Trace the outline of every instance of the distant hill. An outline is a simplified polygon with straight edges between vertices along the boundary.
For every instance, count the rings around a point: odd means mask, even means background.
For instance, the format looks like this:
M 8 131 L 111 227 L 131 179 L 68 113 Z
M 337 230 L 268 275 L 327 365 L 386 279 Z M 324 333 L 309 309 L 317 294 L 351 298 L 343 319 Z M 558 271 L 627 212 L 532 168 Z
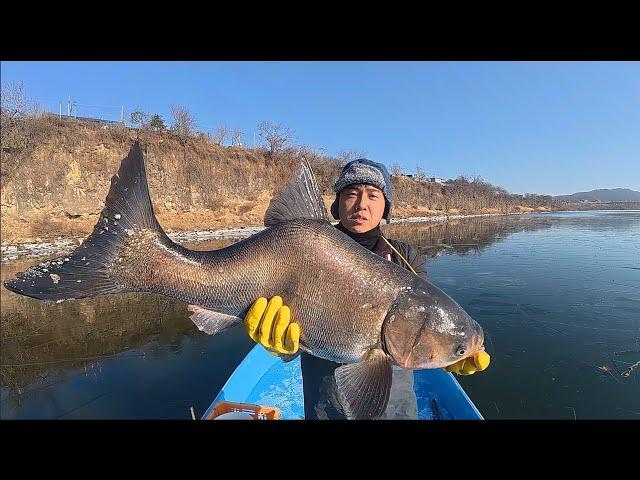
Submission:
M 628 189 L 617 188 L 615 189 L 599 189 L 586 192 L 579 192 L 569 195 L 561 195 L 554 198 L 569 202 L 640 202 L 640 192 Z

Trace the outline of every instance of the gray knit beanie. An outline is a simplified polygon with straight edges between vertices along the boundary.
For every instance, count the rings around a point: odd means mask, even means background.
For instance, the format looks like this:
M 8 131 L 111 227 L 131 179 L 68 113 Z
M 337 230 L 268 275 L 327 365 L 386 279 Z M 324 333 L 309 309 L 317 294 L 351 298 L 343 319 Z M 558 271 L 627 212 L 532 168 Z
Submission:
M 350 185 L 357 184 L 370 184 L 382 190 L 385 198 L 385 208 L 383 216 L 388 223 L 391 217 L 392 197 L 393 196 L 391 178 L 387 169 L 383 164 L 366 159 L 358 159 L 350 162 L 344 166 L 340 175 L 334 185 L 333 189 L 336 194 L 336 198 L 331 207 L 331 212 L 335 219 L 339 219 L 339 211 L 338 207 L 340 191 Z

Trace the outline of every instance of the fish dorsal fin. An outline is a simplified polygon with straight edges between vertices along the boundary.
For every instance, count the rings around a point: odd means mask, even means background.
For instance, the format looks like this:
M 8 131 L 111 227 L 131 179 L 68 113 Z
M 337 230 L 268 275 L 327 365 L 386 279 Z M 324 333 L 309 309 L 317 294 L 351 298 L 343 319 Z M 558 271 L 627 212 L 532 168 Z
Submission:
M 344 365 L 336 369 L 334 374 L 336 382 L 338 397 L 347 418 L 352 419 L 377 419 L 385 412 L 389 398 L 392 380 L 392 374 L 391 359 L 380 348 L 374 348 L 363 361 Z
M 242 319 L 238 317 L 217 312 L 210 310 L 198 305 L 187 305 L 188 310 L 191 312 L 190 318 L 198 328 L 200 330 L 210 335 L 214 335 L 223 331 L 241 322 Z
M 264 221 L 265 226 L 272 226 L 285 221 L 303 218 L 324 220 L 328 220 L 328 215 L 318 188 L 316 180 L 312 170 L 307 160 L 303 159 L 298 169 L 293 177 L 283 189 L 272 198 L 265 214 Z

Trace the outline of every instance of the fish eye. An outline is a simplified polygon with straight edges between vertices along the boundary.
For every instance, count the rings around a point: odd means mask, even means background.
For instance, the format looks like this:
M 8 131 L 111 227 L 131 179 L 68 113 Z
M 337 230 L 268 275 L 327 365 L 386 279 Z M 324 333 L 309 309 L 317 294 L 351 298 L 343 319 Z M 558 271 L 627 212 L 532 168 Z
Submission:
M 467 349 L 466 350 L 466 345 L 462 344 L 460 344 L 456 349 L 456 355 L 461 356 L 465 354 Z

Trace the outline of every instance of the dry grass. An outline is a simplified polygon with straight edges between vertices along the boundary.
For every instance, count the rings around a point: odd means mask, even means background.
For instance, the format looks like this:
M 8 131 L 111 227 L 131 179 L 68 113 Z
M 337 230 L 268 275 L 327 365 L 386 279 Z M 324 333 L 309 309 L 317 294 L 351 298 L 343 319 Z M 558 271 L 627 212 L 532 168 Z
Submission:
M 302 156 L 308 159 L 316 176 L 328 210 L 333 200 L 332 185 L 341 168 L 341 161 L 303 148 L 290 148 L 273 156 L 261 149 L 217 146 L 203 138 L 191 138 L 184 146 L 173 133 L 148 130 L 134 131 L 121 125 L 109 126 L 58 119 L 54 117 L 39 117 L 20 125 L 19 130 L 11 131 L 3 150 L 1 170 L 2 198 L 2 244 L 45 240 L 58 237 L 79 237 L 90 233 L 104 204 L 112 175 L 117 172 L 121 160 L 127 153 L 133 140 L 139 137 L 146 148 L 146 165 L 152 203 L 161 224 L 169 231 L 211 229 L 261 224 L 270 199 L 290 179 Z M 394 217 L 466 213 L 518 211 L 533 209 L 536 205 L 519 206 L 514 200 L 499 199 L 477 189 L 470 193 L 478 184 L 461 183 L 455 188 L 394 176 Z

